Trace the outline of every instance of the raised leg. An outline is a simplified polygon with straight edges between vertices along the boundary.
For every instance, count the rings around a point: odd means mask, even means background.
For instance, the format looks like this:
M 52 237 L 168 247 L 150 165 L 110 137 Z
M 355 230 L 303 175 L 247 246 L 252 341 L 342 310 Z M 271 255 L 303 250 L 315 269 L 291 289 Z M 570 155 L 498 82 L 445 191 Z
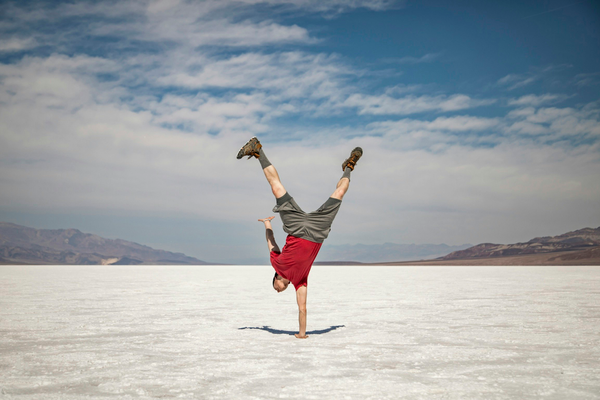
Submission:
M 237 159 L 240 159 L 246 156 L 249 158 L 257 158 L 265 175 L 265 176 L 271 187 L 272 191 L 276 198 L 280 198 L 287 192 L 281 183 L 279 176 L 274 166 L 273 167 L 265 154 L 259 141 L 256 137 L 253 137 L 240 149 L 237 155 Z
M 352 172 L 356 164 L 363 154 L 363 151 L 361 147 L 357 147 L 352 150 L 349 158 L 345 160 L 342 164 L 343 175 L 339 181 L 334 192 L 331 196 L 331 198 L 342 200 L 348 189 L 349 188 L 351 171 Z
M 271 187 L 273 195 L 277 198 L 279 198 L 286 194 L 286 190 L 280 180 L 279 176 L 276 169 L 272 164 L 263 169 L 265 176 Z
M 344 169 L 344 174 L 337 184 L 336 187 L 335 191 L 333 193 L 330 197 L 335 199 L 342 200 L 347 191 L 348 191 L 350 182 L 350 175 L 351 169 L 347 166 L 345 170 Z

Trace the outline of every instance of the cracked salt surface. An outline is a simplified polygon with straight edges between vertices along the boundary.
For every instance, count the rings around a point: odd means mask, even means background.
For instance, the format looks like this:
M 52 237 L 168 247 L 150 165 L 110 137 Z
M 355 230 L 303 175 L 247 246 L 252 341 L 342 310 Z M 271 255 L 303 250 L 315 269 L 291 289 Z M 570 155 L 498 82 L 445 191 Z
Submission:
M 0 399 L 149 399 L 153 398 L 214 399 L 273 399 L 277 398 L 336 399 L 600 399 L 600 267 L 314 267 L 310 277 L 308 295 L 308 340 L 297 340 L 291 334 L 297 330 L 297 311 L 293 289 L 278 295 L 270 286 L 273 269 L 269 266 L 0 266 Z

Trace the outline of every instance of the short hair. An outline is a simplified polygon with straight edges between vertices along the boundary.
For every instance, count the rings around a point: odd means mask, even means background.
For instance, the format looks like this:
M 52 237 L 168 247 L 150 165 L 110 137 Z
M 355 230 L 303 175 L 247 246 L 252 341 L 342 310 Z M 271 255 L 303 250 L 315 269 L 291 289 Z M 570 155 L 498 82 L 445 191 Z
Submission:
M 278 275 L 277 272 L 275 272 L 272 283 L 272 284 L 274 288 L 274 283 Z

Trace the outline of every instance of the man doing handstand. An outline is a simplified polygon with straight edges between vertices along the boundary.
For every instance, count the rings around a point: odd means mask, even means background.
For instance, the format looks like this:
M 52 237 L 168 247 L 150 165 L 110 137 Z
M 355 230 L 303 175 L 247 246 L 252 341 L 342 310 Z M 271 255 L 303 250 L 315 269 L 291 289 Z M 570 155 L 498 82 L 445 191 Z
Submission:
M 258 159 L 268 182 L 276 199 L 276 205 L 272 211 L 279 213 L 283 223 L 283 229 L 288 234 L 285 245 L 281 251 L 275 241 L 271 224 L 272 217 L 258 219 L 265 224 L 267 242 L 270 253 L 270 261 L 275 271 L 273 286 L 277 292 L 282 292 L 287 288 L 290 282 L 294 285 L 299 309 L 299 333 L 294 335 L 298 338 L 307 338 L 306 331 L 306 317 L 307 281 L 310 270 L 323 242 L 330 232 L 332 223 L 339 209 L 342 200 L 349 187 L 350 175 L 363 153 L 361 147 L 356 147 L 342 165 L 343 175 L 337 184 L 336 189 L 326 202 L 318 210 L 308 213 L 304 212 L 287 192 L 280 181 L 277 171 L 267 158 L 258 139 L 254 136 L 239 151 L 237 156 L 238 160 L 245 156 L 254 157 Z

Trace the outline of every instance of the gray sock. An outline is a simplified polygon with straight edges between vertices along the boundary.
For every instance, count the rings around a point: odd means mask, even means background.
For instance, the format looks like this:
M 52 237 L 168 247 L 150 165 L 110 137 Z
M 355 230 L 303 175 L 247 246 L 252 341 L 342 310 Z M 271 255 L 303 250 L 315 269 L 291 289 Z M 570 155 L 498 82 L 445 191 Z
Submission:
M 272 165 L 266 156 L 262 148 L 262 146 L 259 150 L 259 157 L 258 159 L 261 165 L 262 169 L 264 169 L 271 165 Z
M 348 167 L 346 167 L 343 174 L 342 178 L 348 178 L 346 179 L 350 180 L 350 175 L 352 171 L 352 169 Z

